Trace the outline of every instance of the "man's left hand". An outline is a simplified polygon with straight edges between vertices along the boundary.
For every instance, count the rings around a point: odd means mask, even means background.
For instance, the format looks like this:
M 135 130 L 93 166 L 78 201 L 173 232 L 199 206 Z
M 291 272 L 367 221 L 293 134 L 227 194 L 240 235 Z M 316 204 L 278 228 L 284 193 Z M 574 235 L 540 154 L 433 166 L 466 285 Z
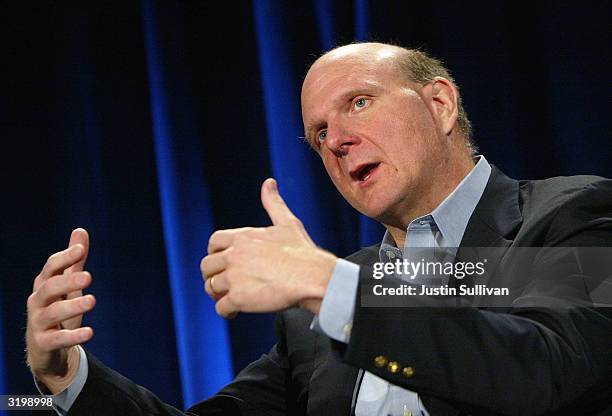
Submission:
M 316 246 L 306 231 L 302 223 L 289 209 L 280 195 L 274 179 L 268 179 L 262 184 L 261 201 L 273 224 L 269 227 L 255 228 L 250 227 L 217 231 L 209 238 L 208 255 L 203 258 L 200 265 L 202 275 L 205 280 L 205 290 L 216 302 L 216 312 L 222 316 L 230 317 L 240 312 L 273 312 L 296 306 L 305 307 L 314 313 L 318 313 L 323 296 L 337 260 L 336 256 Z

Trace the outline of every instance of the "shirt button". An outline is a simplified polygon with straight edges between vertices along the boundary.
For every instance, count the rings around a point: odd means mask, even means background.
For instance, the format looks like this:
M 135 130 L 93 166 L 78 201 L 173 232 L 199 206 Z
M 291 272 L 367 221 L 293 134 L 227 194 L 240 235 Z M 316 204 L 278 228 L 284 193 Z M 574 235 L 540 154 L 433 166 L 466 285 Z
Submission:
M 403 416 L 412 416 L 413 414 L 409 408 L 405 405 L 404 408 L 403 412 Z
M 349 323 L 349 324 L 344 325 L 343 329 L 345 334 L 350 335 L 352 327 L 352 324 Z

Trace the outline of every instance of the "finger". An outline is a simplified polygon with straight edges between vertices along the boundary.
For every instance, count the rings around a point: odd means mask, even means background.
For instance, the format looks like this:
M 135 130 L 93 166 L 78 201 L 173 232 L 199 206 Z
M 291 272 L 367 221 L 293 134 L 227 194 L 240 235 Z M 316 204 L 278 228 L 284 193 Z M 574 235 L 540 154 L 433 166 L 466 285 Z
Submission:
M 228 296 L 225 296 L 219 299 L 215 305 L 215 309 L 217 313 L 221 316 L 225 318 L 231 319 L 237 315 L 239 311 L 237 307 L 230 301 Z
M 206 279 L 211 277 L 221 272 L 226 269 L 227 265 L 226 258 L 223 252 L 217 252 L 204 257 L 200 264 L 200 268 L 203 278 Z
M 63 321 L 83 314 L 92 310 L 95 306 L 95 298 L 91 295 L 86 295 L 81 297 L 68 300 L 58 301 L 41 310 L 41 311 L 32 321 L 34 327 L 46 329 L 53 328 Z
M 78 329 L 70 330 L 65 329 L 61 330 L 52 330 L 41 333 L 37 341 L 39 346 L 47 351 L 52 351 L 77 345 L 89 341 L 94 335 L 92 327 L 83 327 Z
M 49 257 L 42 270 L 36 280 L 35 284 L 39 285 L 51 277 L 58 274 L 62 274 L 65 269 L 79 262 L 83 257 L 85 253 L 85 248 L 80 244 L 78 243 Z
M 244 237 L 249 240 L 280 241 L 285 241 L 287 238 L 287 233 L 274 227 L 243 227 L 241 228 L 216 231 L 209 239 L 208 254 L 213 254 L 217 252 L 225 250 L 236 243 L 237 239 Z
M 225 296 L 227 292 L 221 292 L 217 291 L 216 286 L 216 279 L 215 282 L 215 290 L 213 290 L 213 283 L 212 278 L 210 279 L 206 279 L 205 282 L 205 290 L 208 295 L 216 302 L 224 296 Z
M 222 293 L 216 292 L 212 290 L 212 286 L 211 279 L 206 279 L 205 284 L 205 290 L 209 297 L 213 299 L 215 302 L 222 298 L 227 293 Z
M 298 219 L 287 206 L 278 191 L 276 180 L 269 178 L 264 181 L 261 190 L 261 198 L 262 204 L 274 225 L 289 225 L 294 223 Z
M 92 280 L 91 275 L 87 272 L 77 272 L 70 275 L 57 275 L 50 278 L 43 283 L 34 294 L 33 297 L 32 306 L 46 306 L 59 299 L 65 296 L 70 292 L 79 291 L 90 285 Z
M 243 227 L 239 228 L 224 230 L 219 230 L 213 233 L 209 239 L 208 250 L 207 250 L 209 254 L 215 253 L 224 250 L 230 246 L 231 246 L 237 235 L 250 232 L 255 229 L 252 227 Z
M 86 230 L 82 228 L 77 228 L 72 231 L 69 242 L 68 247 L 72 247 L 73 245 L 80 244 L 84 247 L 84 254 L 81 260 L 69 267 L 65 272 L 70 273 L 83 270 L 88 255 L 89 247 L 89 236 Z
M 221 295 L 226 293 L 230 289 L 230 285 L 226 273 L 219 273 L 209 279 L 206 279 L 206 285 L 208 285 L 207 289 L 207 293 L 211 295 Z M 210 289 L 210 294 L 208 291 Z
M 83 270 L 87 259 L 89 248 L 89 236 L 86 230 L 82 228 L 76 228 L 71 234 L 69 243 L 69 247 L 76 244 L 82 244 L 85 252 L 81 260 L 64 271 L 64 275 Z M 83 295 L 82 290 L 77 290 L 70 292 L 66 295 L 67 300 L 79 297 Z M 64 322 L 63 326 L 72 329 L 77 328 L 80 324 L 80 320 L 76 322 Z

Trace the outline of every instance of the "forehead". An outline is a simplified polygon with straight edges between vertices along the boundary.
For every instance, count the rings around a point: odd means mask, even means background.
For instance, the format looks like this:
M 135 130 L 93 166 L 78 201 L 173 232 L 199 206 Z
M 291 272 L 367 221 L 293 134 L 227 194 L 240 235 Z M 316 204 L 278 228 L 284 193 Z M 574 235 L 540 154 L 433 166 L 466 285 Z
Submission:
M 328 97 L 332 91 L 337 91 L 343 88 L 352 88 L 360 86 L 372 86 L 379 85 L 383 86 L 396 83 L 401 77 L 392 53 L 385 51 L 356 53 L 351 51 L 345 51 L 341 49 L 325 55 L 313 64 L 304 81 L 302 88 L 302 102 L 322 92 Z
M 340 49 L 339 53 L 333 52 L 320 58 L 310 69 L 304 81 L 302 88 L 302 114 L 306 133 L 314 126 L 321 123 L 328 111 L 360 94 L 369 94 L 376 95 L 390 90 L 397 86 L 402 86 L 406 83 L 401 74 L 392 53 L 370 52 L 351 53 Z

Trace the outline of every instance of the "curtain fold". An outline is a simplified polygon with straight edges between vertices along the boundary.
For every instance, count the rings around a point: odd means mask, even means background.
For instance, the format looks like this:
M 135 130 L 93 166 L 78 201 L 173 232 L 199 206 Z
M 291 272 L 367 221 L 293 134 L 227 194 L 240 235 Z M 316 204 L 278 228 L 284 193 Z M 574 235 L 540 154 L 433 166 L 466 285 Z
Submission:
M 213 301 L 204 294 L 198 268 L 200 259 L 205 253 L 208 239 L 215 228 L 208 189 L 200 156 L 198 128 L 191 105 L 189 78 L 182 65 L 180 47 L 180 32 L 166 26 L 179 11 L 152 1 L 143 2 L 143 12 L 154 146 L 156 155 L 160 202 L 176 334 L 176 340 L 184 406 L 188 407 L 205 397 L 212 395 L 230 380 L 232 375 L 231 353 L 225 321 L 215 313 Z M 163 12 L 164 19 L 158 19 Z

